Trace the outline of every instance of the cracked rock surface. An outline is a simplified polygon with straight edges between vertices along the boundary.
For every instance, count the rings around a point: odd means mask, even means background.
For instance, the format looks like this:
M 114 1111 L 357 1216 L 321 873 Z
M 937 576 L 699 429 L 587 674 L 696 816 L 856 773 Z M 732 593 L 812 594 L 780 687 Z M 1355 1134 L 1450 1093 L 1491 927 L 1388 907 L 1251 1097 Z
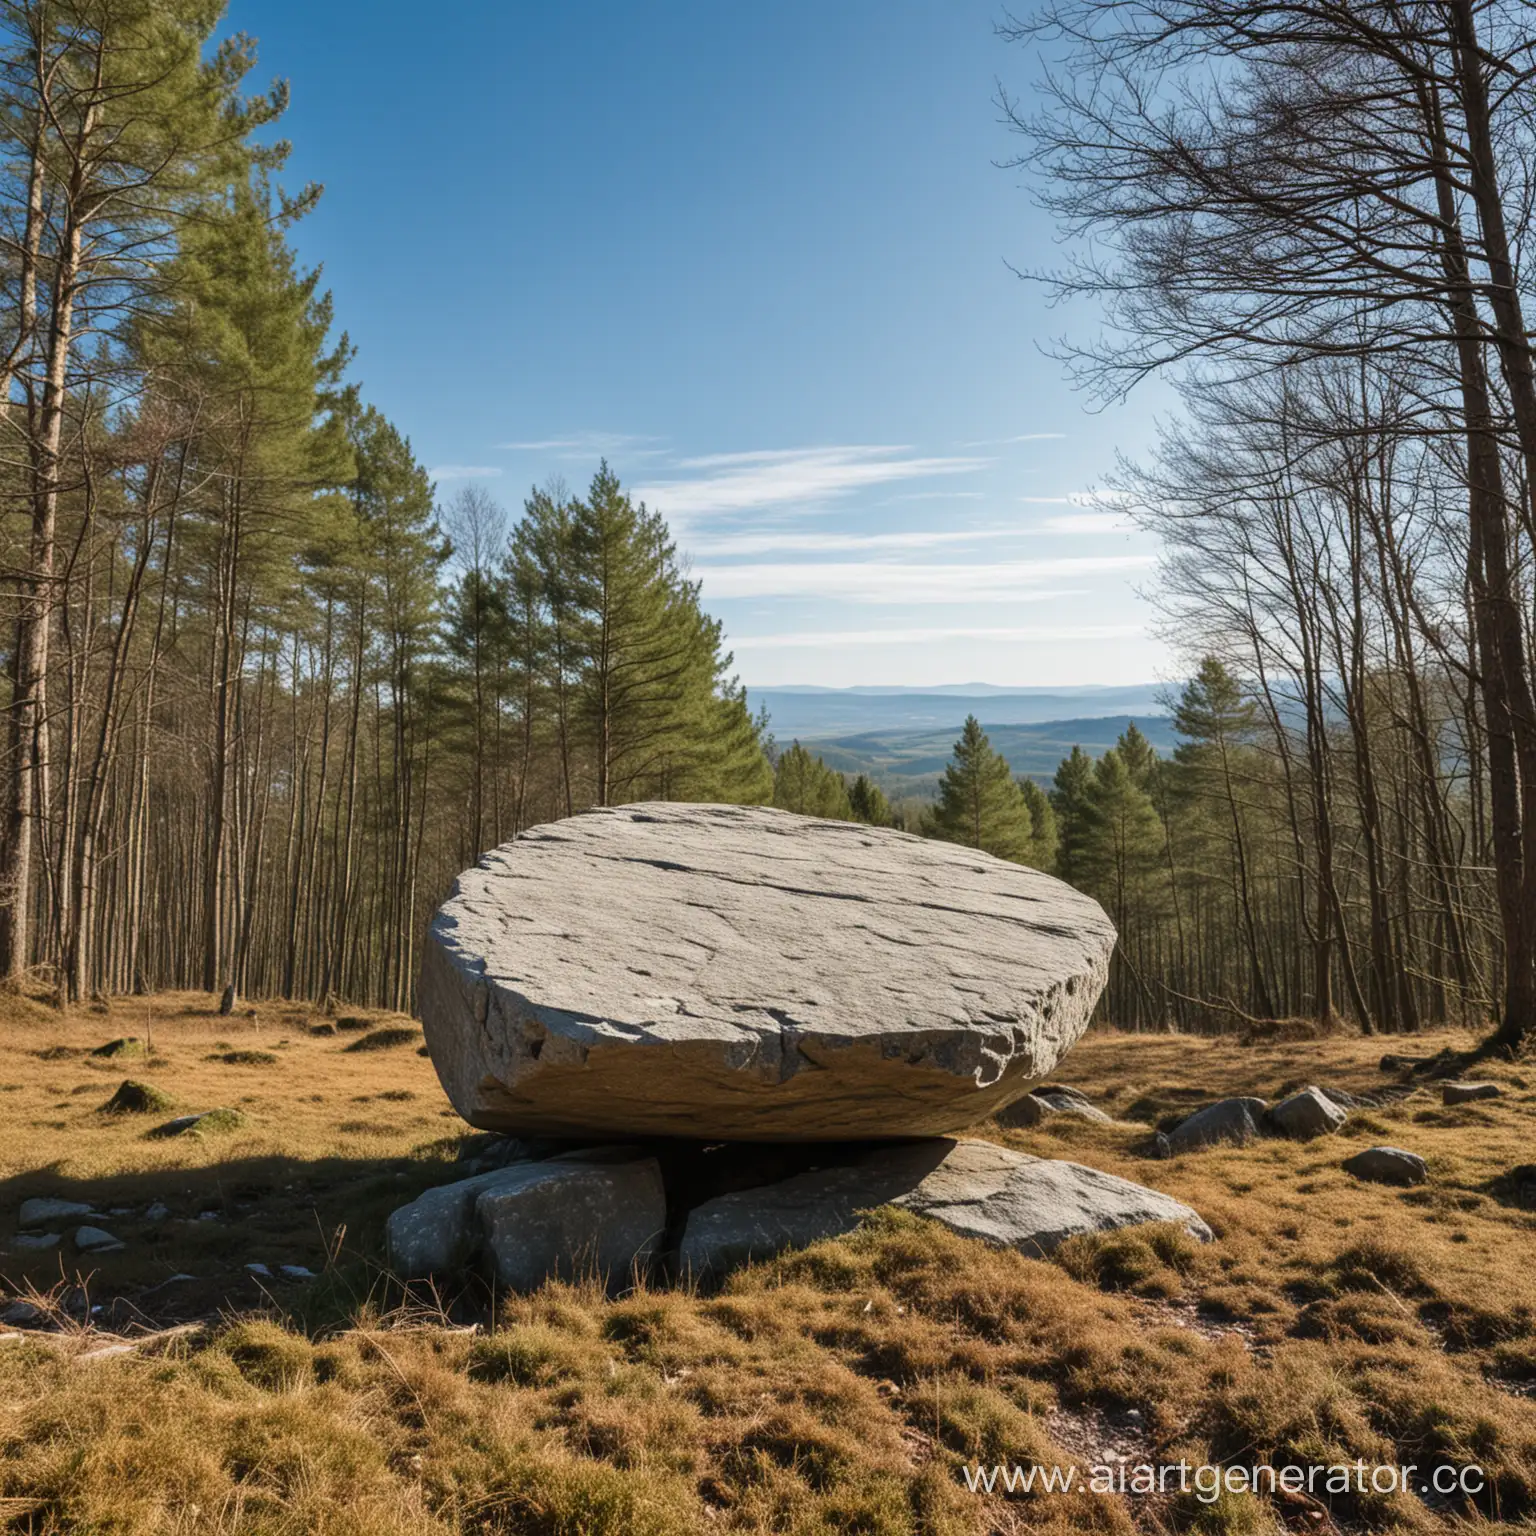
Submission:
M 1048 876 L 959 846 L 764 808 L 657 803 L 598 810 L 531 830 L 462 875 L 430 928 L 419 994 L 429 1053 L 455 1109 L 475 1127 L 516 1135 L 661 1136 L 781 1141 L 937 1136 L 983 1119 L 1048 1075 L 1086 1027 L 1105 980 L 1116 933 L 1098 904 Z

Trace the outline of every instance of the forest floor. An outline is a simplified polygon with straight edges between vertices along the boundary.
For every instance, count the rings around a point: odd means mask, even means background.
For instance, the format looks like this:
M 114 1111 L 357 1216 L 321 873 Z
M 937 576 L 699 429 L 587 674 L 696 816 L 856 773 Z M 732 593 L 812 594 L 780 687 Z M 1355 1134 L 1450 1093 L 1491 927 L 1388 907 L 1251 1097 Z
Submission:
M 526 1298 L 403 1297 L 380 1267 L 383 1217 L 427 1184 L 443 1181 L 468 1131 L 447 1107 L 411 1020 L 361 1011 L 338 1020 L 280 1003 L 219 1018 L 202 994 L 177 994 L 61 1013 L 15 998 L 0 1008 L 0 1532 L 527 1533 L 531 1536 L 667 1536 L 674 1532 L 896 1533 L 1417 1531 L 1536 1520 L 1536 1179 L 1510 1175 L 1536 1156 L 1536 1062 L 1487 1066 L 1505 1096 L 1447 1110 L 1433 1082 L 1313 1143 L 1267 1140 L 1159 1161 L 1148 1154 L 1149 1125 L 1229 1093 L 1275 1097 L 1304 1082 L 1366 1095 L 1398 1082 L 1381 1053 L 1468 1047 L 1467 1034 L 1271 1043 L 1095 1032 L 1074 1050 L 1062 1077 L 1126 1123 L 1103 1125 L 1057 1115 L 1036 1131 L 976 1130 L 1019 1150 L 1086 1163 L 1171 1192 L 1201 1212 L 1218 1236 L 1204 1247 L 1161 1227 L 1069 1243 L 1049 1262 L 991 1250 L 909 1217 L 877 1212 L 859 1233 L 740 1272 L 716 1295 L 662 1286 L 608 1298 L 594 1287 L 553 1284 Z M 1486 1485 L 1477 1499 L 1353 1491 L 1339 1494 L 968 1492 L 965 1469 L 995 1463 L 1087 1465 L 1136 1463 L 1477 1466 Z M 17 1210 L 31 1196 L 79 1201 L 123 1247 L 97 1255 L 17 1246 Z M 1383 1142 L 1426 1157 L 1430 1182 L 1408 1190 L 1356 1182 L 1339 1168 L 1350 1152 Z M 146 1114 L 103 1111 L 125 1078 L 164 1094 Z M 183 1136 L 153 1134 L 176 1115 L 230 1109 Z

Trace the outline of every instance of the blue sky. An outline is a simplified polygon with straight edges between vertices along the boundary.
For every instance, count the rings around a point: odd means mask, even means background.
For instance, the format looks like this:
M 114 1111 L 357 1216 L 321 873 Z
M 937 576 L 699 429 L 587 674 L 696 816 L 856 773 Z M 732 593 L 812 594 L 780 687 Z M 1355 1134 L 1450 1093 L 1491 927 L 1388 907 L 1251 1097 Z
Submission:
M 996 168 L 1019 147 L 998 122 L 997 82 L 1027 92 L 1036 61 L 993 35 L 998 6 L 967 0 L 785 0 L 769 5 L 458 0 L 429 13 L 391 0 L 235 0 L 229 22 L 261 40 L 260 78 L 282 75 L 293 85 L 291 182 L 323 180 L 326 198 L 295 237 L 303 258 L 323 265 L 368 398 L 396 421 L 437 476 L 440 498 L 479 482 L 515 515 L 530 487 L 558 474 L 580 491 L 601 457 L 668 518 L 749 683 L 1057 685 L 1146 681 L 1172 668 L 1137 590 L 1150 583 L 1155 549 L 1099 492 L 1117 450 L 1144 451 L 1158 397 L 1091 414 L 1039 343 L 1095 324 L 1090 311 L 1055 311 L 1008 270 L 1052 260 L 1053 228 L 1031 206 L 1021 173 Z

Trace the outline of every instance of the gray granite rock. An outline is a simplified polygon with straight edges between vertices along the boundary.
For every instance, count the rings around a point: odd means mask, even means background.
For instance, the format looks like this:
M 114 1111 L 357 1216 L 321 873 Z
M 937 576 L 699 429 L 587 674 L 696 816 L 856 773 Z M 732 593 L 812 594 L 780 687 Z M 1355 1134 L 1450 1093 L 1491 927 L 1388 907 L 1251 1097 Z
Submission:
M 91 1215 L 94 1208 L 89 1204 L 61 1199 L 33 1198 L 22 1202 L 18 1217 L 18 1225 L 22 1228 L 38 1227 Z
M 40 1251 L 57 1247 L 61 1240 L 59 1233 L 20 1233 L 11 1240 L 10 1247 L 22 1251 Z
M 386 1246 L 391 1268 L 404 1280 L 451 1274 L 482 1263 L 502 1285 L 528 1291 L 552 1276 L 572 1277 L 593 1271 L 617 1280 L 651 1256 L 666 1226 L 666 1203 L 659 1163 L 628 1147 L 610 1145 L 572 1151 L 544 1161 L 515 1164 L 429 1190 L 391 1215 L 386 1225 Z
M 657 803 L 598 810 L 529 831 L 464 874 L 430 927 L 419 997 L 431 1058 L 454 1106 L 473 1125 L 515 1135 L 662 1135 L 796 1141 L 937 1134 L 986 1118 L 1049 1072 L 1085 1029 L 1105 981 L 1115 930 L 1096 903 L 1047 875 L 961 847 L 892 831 L 751 807 Z
M 386 1223 L 386 1250 L 390 1266 L 401 1279 L 418 1279 L 437 1274 L 449 1274 L 470 1264 L 480 1247 L 480 1228 L 475 1215 L 475 1201 L 481 1193 L 516 1171 L 514 1165 L 432 1188 L 391 1214 Z
M 1282 1134 L 1299 1139 L 1308 1139 L 1337 1130 L 1347 1120 L 1347 1111 L 1322 1090 L 1314 1086 L 1308 1086 L 1274 1105 L 1269 1112 L 1270 1121 Z
M 82 1225 L 76 1229 L 73 1235 L 73 1242 L 76 1249 L 83 1253 L 102 1253 L 120 1250 L 125 1246 L 121 1240 L 106 1230 L 88 1225 Z
M 488 1267 L 500 1284 L 522 1292 L 534 1289 L 547 1278 L 579 1278 L 590 1274 L 619 1287 L 647 1264 L 666 1230 L 666 1200 L 660 1167 L 654 1158 L 609 1161 L 579 1154 L 506 1170 L 509 1175 L 481 1193 L 475 1201 L 476 1216 L 482 1230 Z
M 1402 1149 L 1386 1146 L 1378 1146 L 1361 1151 L 1343 1162 L 1343 1170 L 1365 1181 L 1407 1185 L 1423 1184 L 1427 1179 L 1427 1165 L 1422 1157 Z
M 1062 1114 L 1104 1124 L 1114 1124 L 1113 1117 L 1103 1111 L 1077 1090 L 1058 1086 L 1032 1088 L 1029 1093 L 999 1111 L 995 1117 L 998 1123 L 1009 1128 L 1026 1128 L 1037 1126 L 1050 1116 Z
M 897 1144 L 868 1152 L 848 1164 L 812 1170 L 771 1186 L 737 1192 L 707 1202 L 690 1213 L 679 1252 L 680 1269 L 693 1276 L 720 1275 L 739 1264 L 852 1230 L 865 1210 L 893 1204 L 934 1220 L 960 1234 L 1034 1255 L 1047 1254 L 1070 1236 L 1149 1222 L 1176 1222 L 1201 1241 L 1210 1240 L 1210 1230 L 1193 1210 L 1167 1195 L 1081 1165 L 1026 1156 L 988 1142 L 942 1138 Z
M 1168 1151 L 1173 1155 L 1221 1143 L 1244 1144 L 1261 1136 L 1267 1104 L 1262 1098 L 1236 1097 L 1218 1101 L 1190 1115 L 1167 1135 Z
M 1502 1097 L 1503 1089 L 1496 1083 L 1485 1081 L 1471 1082 L 1460 1081 L 1445 1083 L 1442 1088 L 1442 1103 L 1448 1106 Z

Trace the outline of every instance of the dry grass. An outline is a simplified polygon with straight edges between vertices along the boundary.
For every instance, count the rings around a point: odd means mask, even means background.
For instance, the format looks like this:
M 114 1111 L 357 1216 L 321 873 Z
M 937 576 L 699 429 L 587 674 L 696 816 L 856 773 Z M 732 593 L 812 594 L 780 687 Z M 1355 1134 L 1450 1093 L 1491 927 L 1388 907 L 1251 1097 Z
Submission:
M 1050 1264 L 985 1249 L 910 1218 L 879 1214 L 859 1233 L 741 1273 L 717 1296 L 645 1288 L 611 1301 L 594 1287 L 556 1285 L 477 1313 L 476 1295 L 407 1310 L 371 1268 L 383 1214 L 421 1184 L 443 1178 L 459 1133 L 425 1060 L 406 1047 L 347 1053 L 348 1039 L 407 1021 L 370 1016 L 337 1036 L 316 1036 L 303 1009 L 261 1008 L 254 1019 L 217 1019 L 203 998 L 184 995 L 67 1018 L 18 1005 L 0 1031 L 0 1246 L 25 1195 L 67 1195 L 138 1212 L 158 1198 L 175 1212 L 160 1223 L 108 1218 L 130 1246 L 83 1268 L 67 1254 L 0 1258 L 12 1287 L 87 1280 L 91 1298 L 168 1319 L 217 1312 L 209 1327 L 128 1355 L 89 1357 L 102 1341 L 75 1311 L 66 1331 L 0 1346 L 0 1531 L 506 1533 L 560 1536 L 707 1531 L 850 1533 L 1421 1530 L 1530 1521 L 1536 1502 L 1536 1219 L 1501 1175 L 1529 1160 L 1536 1104 L 1522 1067 L 1490 1067 L 1506 1098 L 1446 1111 L 1432 1091 L 1353 1117 L 1343 1136 L 1148 1161 L 1137 1129 L 1058 1118 L 1031 1132 L 984 1130 L 1018 1149 L 1079 1160 L 1164 1188 L 1200 1208 L 1219 1236 L 1202 1249 L 1172 1230 L 1146 1229 L 1070 1244 Z M 977 1498 L 958 1479 L 970 1460 L 1096 1462 L 1106 1448 L 1139 1460 L 1479 1462 L 1491 1487 L 1480 1507 L 1431 1506 L 1411 1496 L 1336 1498 L 1325 1506 L 1232 1495 L 1216 1503 L 1089 1494 Z M 1382 1087 L 1381 1043 L 1344 1039 L 1255 1043 L 1101 1034 L 1080 1045 L 1064 1078 L 1122 1117 L 1145 1122 L 1227 1092 L 1278 1093 L 1306 1080 L 1360 1092 Z M 96 1113 L 129 1073 L 173 1097 L 179 1112 L 236 1107 L 244 1124 L 221 1135 L 153 1141 L 150 1116 Z M 1432 1183 L 1408 1192 L 1358 1184 L 1338 1170 L 1348 1151 L 1381 1140 L 1427 1156 Z M 326 1270 L 314 1286 L 250 1281 L 248 1260 Z M 150 1038 L 149 1056 L 103 1061 L 84 1052 L 128 1034 Z M 141 1291 L 187 1271 L 186 1298 L 168 1310 Z M 250 1050 L 276 1056 L 275 1065 L 207 1060 Z

